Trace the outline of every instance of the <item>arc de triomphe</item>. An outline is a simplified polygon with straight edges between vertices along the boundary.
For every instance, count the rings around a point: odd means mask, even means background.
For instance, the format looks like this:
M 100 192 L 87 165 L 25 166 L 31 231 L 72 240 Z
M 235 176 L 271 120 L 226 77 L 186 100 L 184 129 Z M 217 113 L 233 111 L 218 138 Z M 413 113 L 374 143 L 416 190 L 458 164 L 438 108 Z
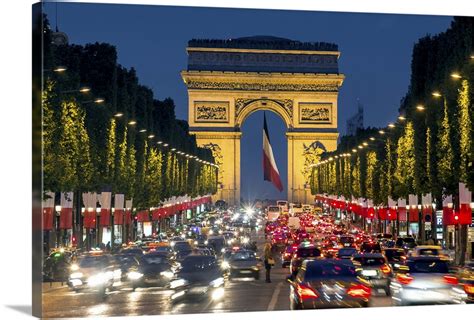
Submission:
M 198 145 L 211 148 L 219 166 L 219 190 L 214 200 L 222 199 L 234 205 L 240 202 L 240 156 L 241 126 L 249 115 L 258 110 L 267 110 L 275 112 L 283 119 L 287 127 L 288 157 L 288 202 L 309 202 L 311 198 L 308 182 L 310 171 L 309 165 L 316 162 L 322 152 L 336 149 L 338 134 L 337 128 L 338 92 L 344 80 L 344 75 L 339 73 L 338 66 L 339 51 L 337 45 L 326 43 L 304 43 L 276 37 L 257 36 L 227 40 L 192 40 L 187 44 L 188 66 L 181 74 L 188 91 L 190 132 L 196 135 Z

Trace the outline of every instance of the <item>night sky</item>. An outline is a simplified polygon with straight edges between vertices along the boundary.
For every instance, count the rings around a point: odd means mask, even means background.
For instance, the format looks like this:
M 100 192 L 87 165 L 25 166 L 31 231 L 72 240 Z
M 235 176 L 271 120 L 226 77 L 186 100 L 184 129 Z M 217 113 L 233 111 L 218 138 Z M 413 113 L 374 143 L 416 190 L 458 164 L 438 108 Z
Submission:
M 179 73 L 186 68 L 187 58 L 185 49 L 188 41 L 193 38 L 225 39 L 257 35 L 269 35 L 307 42 L 329 42 L 338 44 L 341 55 L 338 68 L 346 77 L 339 96 L 339 133 L 344 134 L 347 119 L 356 112 L 358 98 L 365 107 L 365 126 L 385 126 L 396 117 L 400 99 L 406 94 L 409 82 L 412 47 L 419 38 L 428 34 L 434 35 L 449 28 L 452 17 L 408 15 L 366 14 L 263 10 L 228 9 L 70 3 L 58 3 L 58 28 L 68 35 L 70 43 L 83 44 L 94 42 L 107 42 L 117 47 L 119 63 L 127 68 L 135 67 L 140 83 L 151 88 L 158 99 L 170 97 L 176 102 L 176 117 L 187 120 L 187 97 L 186 88 Z M 262 158 L 262 140 L 263 110 L 252 114 L 244 123 L 241 154 L 242 172 L 242 198 L 286 199 L 287 165 L 285 127 L 283 120 L 271 112 L 266 112 L 272 146 L 285 189 L 281 194 L 269 183 L 263 181 Z M 52 28 L 56 26 L 56 3 L 44 3 Z

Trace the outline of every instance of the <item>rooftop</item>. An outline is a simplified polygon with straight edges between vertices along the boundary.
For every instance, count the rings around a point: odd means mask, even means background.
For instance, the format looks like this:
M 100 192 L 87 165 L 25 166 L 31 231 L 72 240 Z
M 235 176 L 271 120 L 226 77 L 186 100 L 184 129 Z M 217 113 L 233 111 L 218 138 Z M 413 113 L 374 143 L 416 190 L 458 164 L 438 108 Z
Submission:
M 338 51 L 338 47 L 336 44 L 323 42 L 303 42 L 279 37 L 260 35 L 257 36 L 243 37 L 225 40 L 217 39 L 193 39 L 188 42 L 188 47 L 207 48 L 226 48 L 249 49 L 286 50 L 324 51 Z

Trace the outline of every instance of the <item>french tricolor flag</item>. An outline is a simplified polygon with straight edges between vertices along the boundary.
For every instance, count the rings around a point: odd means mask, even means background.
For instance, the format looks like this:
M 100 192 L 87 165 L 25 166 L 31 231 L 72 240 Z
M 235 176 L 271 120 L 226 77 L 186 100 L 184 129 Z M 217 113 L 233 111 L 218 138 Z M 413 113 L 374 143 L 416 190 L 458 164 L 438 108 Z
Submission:
M 273 154 L 272 148 L 270 142 L 265 113 L 264 115 L 263 141 L 263 162 L 264 176 L 264 180 L 272 182 L 279 191 L 281 192 L 283 189 L 279 173 Z

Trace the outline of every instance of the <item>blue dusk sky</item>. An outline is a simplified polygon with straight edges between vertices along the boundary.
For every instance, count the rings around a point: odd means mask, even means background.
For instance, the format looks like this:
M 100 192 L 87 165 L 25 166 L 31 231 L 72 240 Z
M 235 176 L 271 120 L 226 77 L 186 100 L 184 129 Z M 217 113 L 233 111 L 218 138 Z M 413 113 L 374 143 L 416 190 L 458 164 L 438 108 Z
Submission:
M 410 76 L 411 53 L 414 45 L 420 37 L 445 31 L 452 21 L 452 17 L 440 16 L 336 13 L 300 11 L 256 10 L 101 4 L 69 3 L 45 3 L 44 7 L 52 27 L 56 26 L 56 7 L 59 29 L 68 35 L 70 43 L 81 44 L 96 42 L 107 42 L 117 47 L 118 62 L 128 68 L 135 67 L 140 83 L 151 88 L 158 99 L 170 97 L 175 101 L 177 118 L 188 120 L 186 88 L 180 76 L 180 71 L 185 70 L 187 62 L 186 47 L 188 40 L 195 38 L 225 39 L 257 35 L 269 35 L 307 42 L 328 42 L 337 44 L 341 53 L 338 70 L 346 76 L 339 95 L 338 124 L 340 133 L 345 134 L 346 120 L 356 112 L 358 98 L 365 109 L 365 126 L 386 126 L 388 122 L 396 118 L 400 100 L 407 92 Z M 287 150 L 285 134 L 286 129 L 282 119 L 271 112 L 266 112 L 270 136 L 276 160 L 285 189 L 281 194 L 270 183 L 263 181 L 262 156 L 262 140 L 263 110 L 254 113 L 247 119 L 242 128 L 241 172 L 242 198 L 247 199 L 262 198 L 285 199 L 287 182 Z

